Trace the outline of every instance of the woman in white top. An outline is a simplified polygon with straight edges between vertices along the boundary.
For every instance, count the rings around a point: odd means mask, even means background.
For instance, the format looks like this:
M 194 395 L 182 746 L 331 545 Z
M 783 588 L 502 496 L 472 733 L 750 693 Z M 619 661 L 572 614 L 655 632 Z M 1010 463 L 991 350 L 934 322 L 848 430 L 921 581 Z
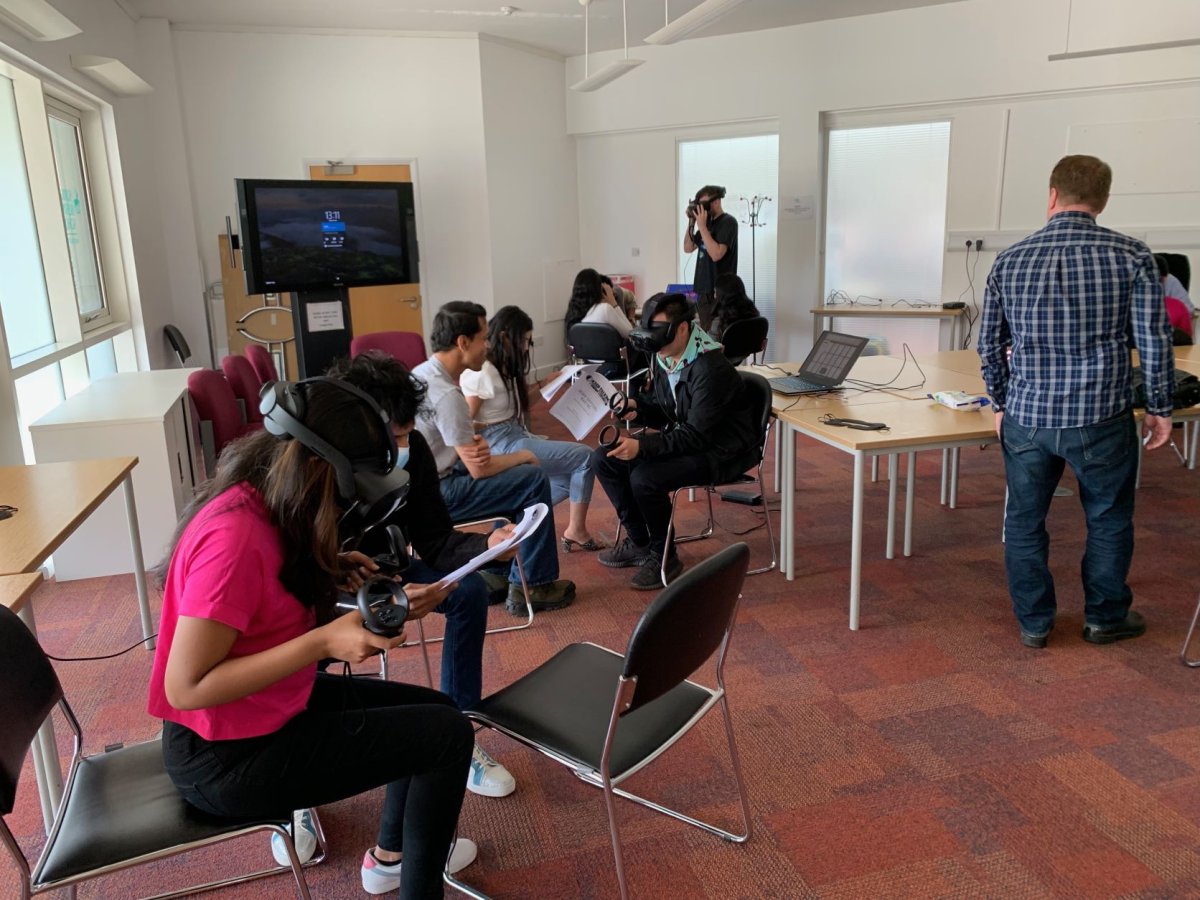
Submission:
M 570 552 L 576 548 L 593 552 L 606 547 L 591 536 L 587 528 L 586 518 L 594 483 L 591 448 L 579 443 L 542 439 L 531 434 L 524 425 L 529 406 L 530 389 L 526 381 L 531 361 L 529 349 L 532 337 L 533 323 L 529 316 L 516 306 L 504 306 L 489 321 L 487 355 L 480 372 L 466 370 L 459 380 L 474 421 L 494 453 L 510 453 L 525 449 L 532 452 L 549 478 L 553 504 L 570 499 L 569 523 L 561 540 L 563 551 Z
M 630 321 L 621 308 L 615 296 L 611 283 L 605 283 L 602 276 L 595 269 L 584 269 L 577 274 L 565 317 L 565 325 L 568 334 L 571 327 L 579 322 L 607 324 L 616 329 L 623 339 L 627 339 L 633 327 Z

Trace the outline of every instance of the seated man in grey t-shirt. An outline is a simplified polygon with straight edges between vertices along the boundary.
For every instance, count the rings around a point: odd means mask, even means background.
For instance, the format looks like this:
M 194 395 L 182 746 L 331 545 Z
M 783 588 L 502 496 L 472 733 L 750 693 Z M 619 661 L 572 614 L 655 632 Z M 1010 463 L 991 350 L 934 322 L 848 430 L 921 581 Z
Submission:
M 530 451 L 492 455 L 485 440 L 474 433 L 470 412 L 457 380 L 466 369 L 478 371 L 485 360 L 487 329 L 485 309 L 478 304 L 459 301 L 446 304 L 436 314 L 430 338 L 433 355 L 412 372 L 428 384 L 427 402 L 417 418 L 417 427 L 432 451 L 438 467 L 441 491 L 453 520 L 459 522 L 500 515 L 516 521 L 527 506 L 540 502 L 552 506 L 550 483 Z M 553 519 L 550 515 L 522 545 L 522 555 L 533 608 L 540 611 L 563 608 L 575 600 L 575 583 L 560 578 Z M 507 609 L 516 616 L 527 612 L 515 562 L 510 570 Z

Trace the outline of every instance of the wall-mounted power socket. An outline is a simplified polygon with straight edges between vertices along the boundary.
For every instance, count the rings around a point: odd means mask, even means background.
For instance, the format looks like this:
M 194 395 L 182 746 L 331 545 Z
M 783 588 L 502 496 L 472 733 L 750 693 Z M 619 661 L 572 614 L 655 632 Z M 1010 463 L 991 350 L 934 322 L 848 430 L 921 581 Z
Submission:
M 540 346 L 544 345 L 544 336 L 539 334 L 534 334 L 531 342 L 533 346 Z

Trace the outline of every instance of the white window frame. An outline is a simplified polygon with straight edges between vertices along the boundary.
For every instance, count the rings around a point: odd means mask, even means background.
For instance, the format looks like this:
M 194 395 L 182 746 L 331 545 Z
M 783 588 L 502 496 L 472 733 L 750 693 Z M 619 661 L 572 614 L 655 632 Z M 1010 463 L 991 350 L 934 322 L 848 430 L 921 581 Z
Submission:
M 73 126 L 76 131 L 84 182 L 84 192 L 87 200 L 89 219 L 89 232 L 98 270 L 98 281 L 101 297 L 101 309 L 88 314 L 79 313 L 81 330 L 86 333 L 109 324 L 112 320 L 106 281 L 106 270 L 97 233 L 95 205 L 93 198 L 93 188 L 87 149 L 88 140 L 86 134 L 84 112 L 48 94 L 44 99 L 48 119 L 56 118 Z M 76 297 L 76 308 L 78 313 L 78 297 Z

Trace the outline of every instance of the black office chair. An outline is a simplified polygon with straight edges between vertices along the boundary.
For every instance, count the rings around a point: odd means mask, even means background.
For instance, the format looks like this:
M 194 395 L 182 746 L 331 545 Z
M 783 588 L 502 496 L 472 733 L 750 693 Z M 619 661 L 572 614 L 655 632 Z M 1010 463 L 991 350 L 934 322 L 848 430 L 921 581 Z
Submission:
M 624 392 L 629 393 L 632 380 L 646 373 L 645 367 L 634 371 L 629 348 L 627 342 L 613 326 L 602 323 L 588 323 L 580 322 L 570 327 L 568 335 L 568 345 L 572 355 L 578 361 L 600 362 L 605 364 L 602 374 L 611 382 L 624 384 Z
M 191 355 L 190 347 L 179 328 L 171 324 L 169 324 L 163 327 L 163 332 L 168 342 L 171 346 L 177 357 L 181 366 L 184 366 Z
M 194 893 L 288 871 L 292 872 L 299 896 L 308 900 L 309 892 L 287 826 L 292 820 L 292 811 L 281 811 L 278 816 L 221 818 L 204 814 L 184 801 L 165 771 L 160 740 L 134 744 L 91 756 L 82 756 L 82 732 L 55 673 L 35 637 L 10 609 L 0 607 L 0 696 L 4 696 L 5 718 L 0 734 L 0 839 L 18 866 L 22 899 L 114 872 L 262 830 L 282 835 L 292 866 L 279 866 L 178 892 Z M 23 760 L 39 728 L 57 703 L 75 735 L 72 762 L 60 808 L 33 874 L 4 817 L 12 812 Z M 314 813 L 318 850 L 308 866 L 325 859 L 325 838 Z
M 466 711 L 467 717 L 507 735 L 572 770 L 579 779 L 603 790 L 621 898 L 629 897 L 614 799 L 618 795 L 735 843 L 744 843 L 752 834 L 749 804 L 737 751 L 722 673 L 749 558 L 748 546 L 738 542 L 692 568 L 656 597 L 637 622 L 623 655 L 591 643 L 573 643 L 533 671 Z M 720 706 L 741 807 L 744 831 L 735 834 L 621 789 L 617 786 L 674 744 L 714 706 Z M 715 689 L 688 680 L 715 653 Z M 445 882 L 473 896 L 482 895 L 447 873 Z
M 765 317 L 758 316 L 734 322 L 723 330 L 721 338 L 725 356 L 735 365 L 740 365 L 749 357 L 753 357 L 757 363 L 757 355 L 766 349 L 769 327 L 769 322 Z
M 683 486 L 672 493 L 671 517 L 669 521 L 661 571 L 662 583 L 667 586 L 666 567 L 673 538 L 675 543 L 684 543 L 710 537 L 714 529 L 714 517 L 712 499 L 718 488 L 757 483 L 760 496 L 765 496 L 762 474 L 762 464 L 768 443 L 772 419 L 771 412 L 772 391 L 767 380 L 756 373 L 741 371 L 745 398 L 750 407 L 753 420 L 759 424 L 762 437 L 754 461 L 748 468 L 756 471 L 754 475 L 744 474 L 734 479 L 715 482 L 708 485 Z M 704 488 L 708 506 L 708 520 L 705 529 L 695 534 L 674 538 L 675 525 L 674 521 L 677 498 L 682 491 L 698 490 Z M 746 574 L 758 574 L 774 570 L 778 561 L 778 552 L 772 529 L 769 510 L 764 502 L 763 510 L 772 557 L 770 565 L 749 570 Z

